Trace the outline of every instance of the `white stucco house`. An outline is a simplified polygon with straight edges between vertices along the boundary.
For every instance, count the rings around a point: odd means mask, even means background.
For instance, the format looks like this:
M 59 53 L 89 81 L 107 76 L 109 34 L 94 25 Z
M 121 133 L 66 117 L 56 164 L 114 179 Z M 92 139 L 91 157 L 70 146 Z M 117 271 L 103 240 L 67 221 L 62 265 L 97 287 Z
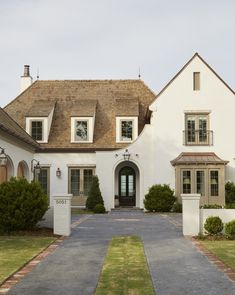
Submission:
M 225 204 L 225 182 L 230 180 L 235 182 L 235 140 L 232 136 L 235 123 L 234 111 L 235 107 L 234 92 L 202 58 L 196 53 L 156 96 L 141 80 L 84 80 L 46 81 L 38 80 L 33 83 L 27 66 L 22 78 L 22 93 L 3 109 L 33 138 L 32 149 L 18 154 L 29 164 L 32 159 L 40 162 L 41 172 L 36 176 L 49 197 L 57 193 L 73 193 L 72 206 L 84 206 L 93 174 L 98 175 L 106 209 L 109 210 L 117 205 L 143 208 L 143 198 L 152 184 L 168 184 L 174 189 L 179 201 L 181 193 L 201 193 L 201 204 Z M 0 146 L 4 148 L 8 155 L 8 144 L 1 141 Z M 20 159 L 11 158 L 17 163 Z

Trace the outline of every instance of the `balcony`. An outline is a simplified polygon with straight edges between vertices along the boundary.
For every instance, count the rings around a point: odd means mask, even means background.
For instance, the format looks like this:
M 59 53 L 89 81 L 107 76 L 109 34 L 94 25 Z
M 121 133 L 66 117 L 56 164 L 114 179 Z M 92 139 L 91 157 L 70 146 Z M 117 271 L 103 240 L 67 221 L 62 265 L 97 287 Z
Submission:
M 213 131 L 209 130 L 183 130 L 183 144 L 189 146 L 195 145 L 204 146 L 208 146 L 213 145 Z

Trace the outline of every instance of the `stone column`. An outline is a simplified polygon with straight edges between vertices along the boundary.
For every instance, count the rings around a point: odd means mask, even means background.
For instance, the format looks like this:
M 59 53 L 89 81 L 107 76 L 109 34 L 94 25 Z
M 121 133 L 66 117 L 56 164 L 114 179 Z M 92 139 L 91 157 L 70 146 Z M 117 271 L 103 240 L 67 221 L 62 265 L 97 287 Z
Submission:
M 54 208 L 54 234 L 69 236 L 71 232 L 71 204 L 72 194 L 56 194 L 53 196 Z
M 191 236 L 198 235 L 200 231 L 200 210 L 199 206 L 200 200 L 200 194 L 181 194 L 182 200 L 182 211 L 183 231 L 183 235 L 189 235 Z

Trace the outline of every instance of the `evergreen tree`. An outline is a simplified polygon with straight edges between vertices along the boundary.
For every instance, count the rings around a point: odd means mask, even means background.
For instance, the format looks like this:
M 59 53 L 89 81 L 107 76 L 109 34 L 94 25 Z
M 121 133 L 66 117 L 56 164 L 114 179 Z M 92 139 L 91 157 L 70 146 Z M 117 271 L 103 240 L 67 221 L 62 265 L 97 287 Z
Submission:
M 104 203 L 99 186 L 99 181 L 98 176 L 93 176 L 92 181 L 91 187 L 89 191 L 88 196 L 86 203 L 86 208 L 92 210 L 94 210 L 94 208 L 97 204 L 101 204 L 103 205 Z

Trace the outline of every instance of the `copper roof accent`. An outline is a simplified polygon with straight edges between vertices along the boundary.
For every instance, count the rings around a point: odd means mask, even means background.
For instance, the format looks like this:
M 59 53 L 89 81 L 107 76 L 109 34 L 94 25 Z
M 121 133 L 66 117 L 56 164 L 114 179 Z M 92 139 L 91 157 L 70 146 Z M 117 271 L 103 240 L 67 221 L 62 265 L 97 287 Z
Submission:
M 25 143 L 35 150 L 40 148 L 40 146 L 30 135 L 13 120 L 1 107 L 0 109 L 0 130 L 7 134 L 17 138 L 22 142 Z
M 136 99 L 116 99 L 116 116 L 139 116 L 139 101 Z
M 71 116 L 74 117 L 91 117 L 95 115 L 97 103 L 97 100 L 93 100 L 87 99 L 89 100 L 82 100 L 67 102 L 65 104 L 65 108 L 69 108 L 71 111 Z
M 183 71 L 191 62 L 195 57 L 197 57 L 209 68 L 222 83 L 234 94 L 235 94 L 234 90 L 220 77 L 206 61 L 196 52 L 188 62 L 179 70 L 176 74 L 163 88 L 157 95 L 155 98 L 155 99 L 159 97 L 170 85 Z
M 70 148 L 81 149 L 92 148 L 96 149 L 117 148 L 122 148 L 126 146 L 126 143 L 116 143 L 116 118 L 117 104 L 116 100 L 128 100 L 128 107 L 122 107 L 123 113 L 119 112 L 120 116 L 130 114 L 126 108 L 131 107 L 131 114 L 137 114 L 137 101 L 138 103 L 138 134 L 142 131 L 146 122 L 146 115 L 148 107 L 156 95 L 146 86 L 142 80 L 55 80 L 47 81 L 37 80 L 29 87 L 5 107 L 5 111 L 16 120 L 21 127 L 25 128 L 25 115 L 28 114 L 33 105 L 37 105 L 37 101 L 50 102 L 56 102 L 48 143 L 40 144 L 44 148 Z M 95 109 L 95 117 L 94 136 L 93 143 L 71 143 L 71 116 L 88 116 L 92 115 Z M 41 113 L 41 104 L 38 108 L 38 113 Z M 121 111 L 121 107 L 117 108 Z
M 27 117 L 48 117 L 51 112 L 55 106 L 56 102 L 54 101 L 49 101 L 37 100 L 33 100 L 34 102 L 32 106 L 25 115 Z
M 222 159 L 218 157 L 215 153 L 211 152 L 196 152 L 198 153 L 192 152 L 182 152 L 178 157 L 171 161 L 172 166 L 180 165 L 195 164 L 222 164 L 226 165 L 229 161 L 222 160 Z

